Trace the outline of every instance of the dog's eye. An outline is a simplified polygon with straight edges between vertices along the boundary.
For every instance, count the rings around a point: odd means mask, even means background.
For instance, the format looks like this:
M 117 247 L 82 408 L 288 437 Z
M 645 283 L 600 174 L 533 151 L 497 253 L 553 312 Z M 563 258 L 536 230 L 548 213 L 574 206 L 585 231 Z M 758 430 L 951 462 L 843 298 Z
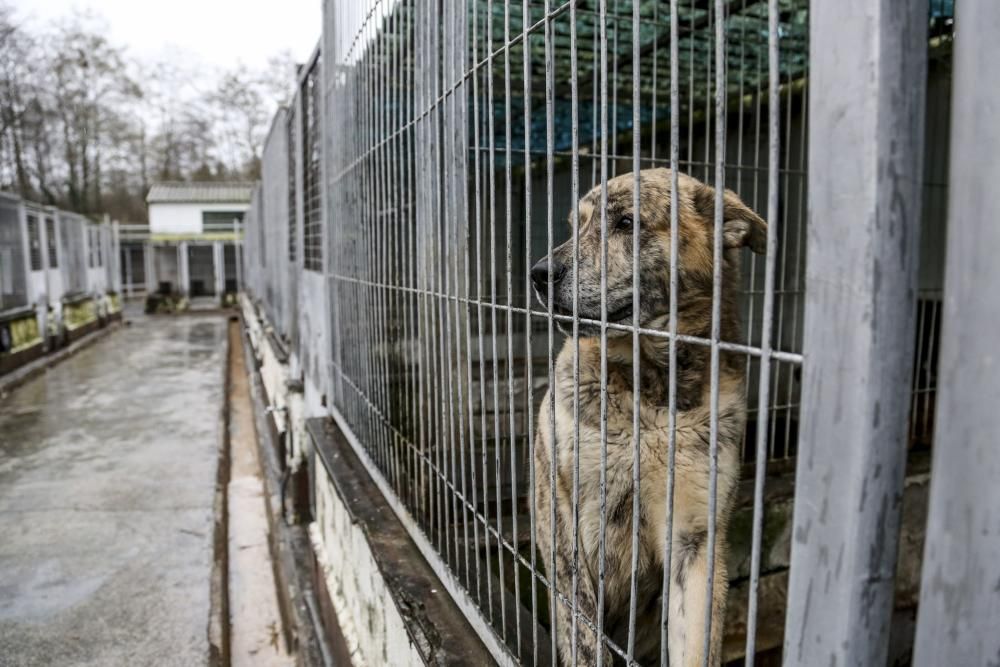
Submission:
M 624 215 L 617 221 L 616 225 L 616 229 L 623 231 L 630 231 L 633 226 L 633 219 L 631 215 Z

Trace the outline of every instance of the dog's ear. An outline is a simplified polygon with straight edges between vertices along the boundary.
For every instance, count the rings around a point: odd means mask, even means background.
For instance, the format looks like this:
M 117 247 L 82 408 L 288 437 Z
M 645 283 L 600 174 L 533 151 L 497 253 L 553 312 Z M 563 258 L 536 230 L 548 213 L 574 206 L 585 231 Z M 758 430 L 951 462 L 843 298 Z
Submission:
M 765 254 L 767 247 L 767 223 L 743 202 L 733 190 L 725 189 L 723 197 L 723 243 L 726 248 L 736 248 L 747 246 L 755 253 Z M 701 185 L 695 193 L 695 205 L 699 212 L 709 223 L 713 222 L 715 211 L 715 189 L 707 185 Z

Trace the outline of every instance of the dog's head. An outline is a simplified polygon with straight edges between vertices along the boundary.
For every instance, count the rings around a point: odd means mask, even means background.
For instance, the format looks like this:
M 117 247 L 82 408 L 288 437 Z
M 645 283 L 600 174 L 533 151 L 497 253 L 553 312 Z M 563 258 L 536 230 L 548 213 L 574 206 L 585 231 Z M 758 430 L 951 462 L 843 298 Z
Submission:
M 607 230 L 606 297 L 608 321 L 624 324 L 636 323 L 644 327 L 663 327 L 669 312 L 670 296 L 670 242 L 671 172 L 665 168 L 640 171 L 640 215 L 634 211 L 634 175 L 630 173 L 609 180 L 607 184 Z M 601 312 L 601 189 L 598 185 L 579 201 L 578 258 L 574 281 L 574 238 L 570 239 L 537 262 L 531 272 L 536 295 L 547 308 L 551 283 L 553 309 L 558 314 L 571 315 L 573 311 L 574 283 L 578 284 L 578 315 L 583 318 L 599 320 Z M 687 303 L 711 303 L 712 291 L 715 190 L 692 177 L 678 173 L 678 309 L 682 311 Z M 760 254 L 766 251 L 767 225 L 733 191 L 725 190 L 723 198 L 724 292 L 732 292 L 738 277 L 738 251 L 745 245 Z M 633 312 L 633 239 L 637 233 L 639 242 L 640 306 L 638 316 Z M 598 327 L 581 322 L 579 332 L 584 336 L 598 335 Z M 608 334 L 624 333 L 609 328 Z M 569 224 L 575 223 L 571 212 Z

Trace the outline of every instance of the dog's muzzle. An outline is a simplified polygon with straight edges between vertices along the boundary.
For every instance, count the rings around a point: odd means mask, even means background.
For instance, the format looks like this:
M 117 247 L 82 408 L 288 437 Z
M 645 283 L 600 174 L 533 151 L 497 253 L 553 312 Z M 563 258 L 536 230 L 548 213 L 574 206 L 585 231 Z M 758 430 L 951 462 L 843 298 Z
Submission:
M 559 283 L 565 275 L 567 271 L 567 267 L 559 261 L 551 262 L 548 256 L 539 260 L 531 269 L 531 279 L 536 290 L 541 293 L 547 293 L 548 286 L 550 282 L 550 272 L 553 286 Z

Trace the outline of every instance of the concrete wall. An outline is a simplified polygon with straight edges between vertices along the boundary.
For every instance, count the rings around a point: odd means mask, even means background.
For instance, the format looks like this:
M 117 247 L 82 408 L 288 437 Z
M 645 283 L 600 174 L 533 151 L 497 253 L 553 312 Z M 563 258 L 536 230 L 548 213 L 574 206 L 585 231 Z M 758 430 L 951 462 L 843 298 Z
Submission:
M 312 509 L 314 515 L 309 527 L 310 542 L 324 582 L 354 664 L 424 665 L 407 632 L 406 626 L 373 554 L 364 531 L 353 520 L 322 465 L 316 465 L 310 472 L 315 496 Z M 245 328 L 259 366 L 258 370 L 277 435 L 285 442 L 285 459 L 282 463 L 292 475 L 300 471 L 309 459 L 311 445 L 305 426 L 307 418 L 325 415 L 320 389 L 307 374 L 302 388 L 294 388 L 288 362 L 272 344 L 273 327 L 244 294 L 240 302 Z
M 418 666 L 424 664 L 411 642 L 402 618 L 379 570 L 364 531 L 354 521 L 324 473 L 316 480 L 316 519 L 310 526 L 310 538 L 323 572 L 331 600 L 354 663 L 360 665 Z

